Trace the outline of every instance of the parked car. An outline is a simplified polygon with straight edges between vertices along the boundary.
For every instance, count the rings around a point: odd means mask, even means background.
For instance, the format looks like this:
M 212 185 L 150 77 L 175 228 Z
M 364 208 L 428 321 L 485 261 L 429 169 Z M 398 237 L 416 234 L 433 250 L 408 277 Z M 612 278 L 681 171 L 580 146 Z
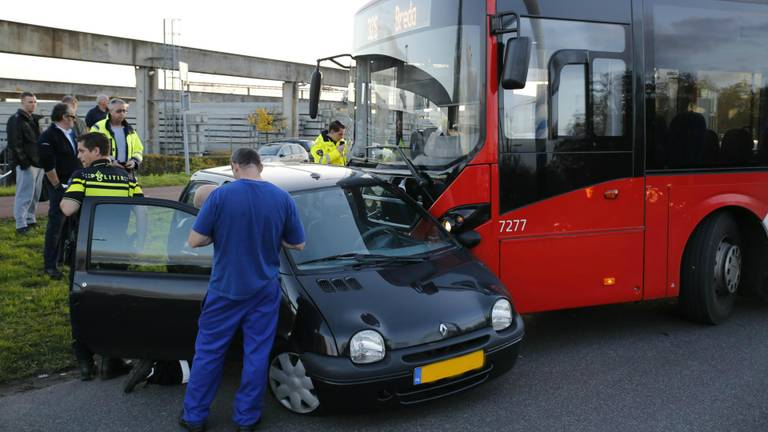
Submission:
M 305 139 L 297 138 L 284 138 L 269 144 L 278 143 L 291 143 L 300 145 L 309 153 L 314 141 Z
M 509 370 L 515 363 L 525 328 L 500 281 L 457 240 L 401 190 L 361 171 L 331 166 L 266 164 L 262 177 L 288 191 L 294 199 L 307 235 L 304 251 L 282 250 L 279 271 L 283 296 L 269 376 L 271 392 L 281 405 L 298 414 L 312 413 L 324 407 L 344 409 L 375 405 L 407 405 L 428 401 L 474 387 Z M 113 357 L 170 360 L 192 358 L 200 306 L 207 287 L 212 263 L 212 245 L 192 250 L 184 245 L 198 210 L 190 206 L 196 189 L 205 184 L 225 185 L 234 180 L 229 166 L 195 172 L 178 201 L 143 198 L 87 198 L 81 210 L 72 284 L 73 313 L 80 326 L 84 342 L 96 353 Z M 471 235 L 462 241 L 473 242 Z
M 300 144 L 290 143 L 279 143 L 272 143 L 261 146 L 258 150 L 258 152 L 263 162 L 309 162 L 309 154 Z

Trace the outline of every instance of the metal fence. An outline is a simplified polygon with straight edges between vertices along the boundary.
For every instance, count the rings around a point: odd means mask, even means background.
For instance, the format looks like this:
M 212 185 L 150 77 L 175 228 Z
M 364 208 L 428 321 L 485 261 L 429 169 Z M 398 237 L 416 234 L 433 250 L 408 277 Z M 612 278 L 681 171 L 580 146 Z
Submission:
M 209 103 L 193 104 L 186 114 L 188 139 L 191 154 L 204 154 L 222 152 L 230 152 L 236 148 L 246 146 L 254 147 L 286 137 L 282 112 L 282 104 L 269 102 L 257 103 Z M 340 120 L 348 126 L 348 135 L 351 136 L 352 129 L 351 115 L 347 104 L 334 102 L 322 102 L 318 119 L 310 119 L 307 114 L 299 114 L 299 138 L 314 139 L 327 125 L 331 120 Z M 164 154 L 183 154 L 183 142 L 181 112 L 170 105 L 159 104 L 159 151 Z M 7 145 L 6 126 L 9 117 L 18 110 L 20 104 L 12 102 L 0 102 L 0 177 L 7 172 L 9 163 L 5 149 Z M 261 108 L 265 109 L 273 117 L 276 131 L 268 133 L 260 132 L 248 121 L 249 115 Z M 37 113 L 44 116 L 40 126 L 44 129 L 50 125 L 50 113 L 55 103 L 51 102 L 39 103 Z M 83 118 L 92 105 L 83 103 L 78 108 L 78 115 Z M 299 102 L 299 113 L 309 112 L 307 102 Z M 136 119 L 129 114 L 128 121 L 135 125 Z M 0 180 L 0 185 L 8 181 L 8 176 Z

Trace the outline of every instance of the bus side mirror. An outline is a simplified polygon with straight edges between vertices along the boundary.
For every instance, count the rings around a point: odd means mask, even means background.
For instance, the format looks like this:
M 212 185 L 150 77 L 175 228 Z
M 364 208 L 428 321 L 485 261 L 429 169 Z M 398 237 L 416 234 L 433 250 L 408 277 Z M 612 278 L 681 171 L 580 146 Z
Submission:
M 521 37 L 509 40 L 506 45 L 501 84 L 503 88 L 508 90 L 523 89 L 526 84 L 528 70 L 530 61 L 531 41 L 529 37 Z
M 313 73 L 311 79 L 310 91 L 309 104 L 309 114 L 312 119 L 316 119 L 318 114 L 319 101 L 320 97 L 320 93 L 322 85 L 322 73 L 320 73 L 319 65 Z

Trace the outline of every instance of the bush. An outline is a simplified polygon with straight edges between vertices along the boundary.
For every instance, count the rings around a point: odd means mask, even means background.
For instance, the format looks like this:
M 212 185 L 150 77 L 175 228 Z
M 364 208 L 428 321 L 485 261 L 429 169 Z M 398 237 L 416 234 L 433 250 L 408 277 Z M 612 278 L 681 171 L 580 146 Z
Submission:
M 158 175 L 172 173 L 184 173 L 184 156 L 172 155 L 148 154 L 143 156 L 143 161 L 141 165 L 140 175 L 144 176 L 153 174 Z M 198 170 L 208 168 L 220 166 L 229 164 L 230 159 L 230 155 L 217 155 L 213 156 L 198 156 L 190 157 L 190 174 Z

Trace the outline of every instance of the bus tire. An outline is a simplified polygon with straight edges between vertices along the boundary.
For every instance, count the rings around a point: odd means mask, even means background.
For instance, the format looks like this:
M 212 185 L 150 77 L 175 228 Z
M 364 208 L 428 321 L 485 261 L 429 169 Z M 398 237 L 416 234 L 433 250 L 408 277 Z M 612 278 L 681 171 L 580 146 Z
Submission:
M 725 320 L 731 313 L 741 279 L 744 259 L 743 254 L 744 249 L 739 230 L 733 218 L 728 213 L 722 212 L 713 215 L 704 220 L 691 237 L 685 249 L 681 271 L 680 305 L 683 316 L 695 321 L 710 324 L 717 324 Z

